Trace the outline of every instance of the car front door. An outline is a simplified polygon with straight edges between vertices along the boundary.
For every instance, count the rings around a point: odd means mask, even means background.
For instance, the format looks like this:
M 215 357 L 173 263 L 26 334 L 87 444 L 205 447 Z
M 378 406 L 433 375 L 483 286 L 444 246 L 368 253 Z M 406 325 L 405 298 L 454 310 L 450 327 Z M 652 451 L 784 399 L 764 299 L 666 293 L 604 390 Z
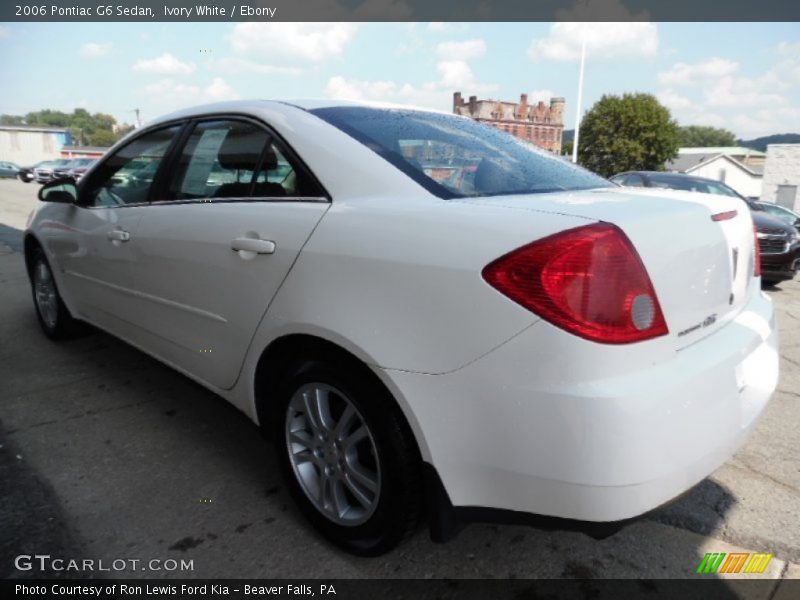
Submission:
M 105 160 L 81 188 L 77 204 L 70 206 L 51 247 L 66 278 L 71 297 L 80 316 L 123 337 L 128 337 L 138 309 L 133 283 L 131 266 L 135 258 L 132 242 L 135 238 L 142 211 L 148 202 L 152 182 L 135 181 L 135 171 L 145 163 L 153 168 L 158 166 L 175 140 L 180 127 L 176 125 L 146 133 L 134 139 Z
M 170 170 L 171 175 L 142 214 L 135 241 L 134 283 L 139 304 L 137 323 L 142 329 L 142 345 L 167 362 L 216 387 L 226 389 L 234 385 L 253 334 L 272 299 L 319 220 L 329 207 L 329 200 L 313 176 L 289 150 L 260 123 L 234 117 L 195 121 Z

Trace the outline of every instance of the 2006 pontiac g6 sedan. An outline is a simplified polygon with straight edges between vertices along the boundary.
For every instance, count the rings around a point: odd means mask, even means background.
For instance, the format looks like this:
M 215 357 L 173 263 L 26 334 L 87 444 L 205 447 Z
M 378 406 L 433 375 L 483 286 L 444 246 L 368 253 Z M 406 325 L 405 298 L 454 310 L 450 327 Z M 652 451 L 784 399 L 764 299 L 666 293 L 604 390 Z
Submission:
M 44 185 L 25 234 L 25 256 L 39 322 L 49 338 L 67 337 L 82 320 L 103 329 L 162 361 L 230 401 L 269 433 L 291 492 L 305 515 L 324 536 L 355 554 L 375 555 L 394 547 L 425 514 L 435 540 L 448 539 L 464 521 L 535 515 L 559 526 L 614 525 L 658 507 L 704 478 L 737 451 L 778 384 L 778 340 L 772 304 L 760 289 L 758 248 L 747 206 L 735 197 L 621 188 L 505 133 L 465 118 L 426 110 L 326 101 L 294 102 L 240 101 L 184 110 L 160 119 L 124 138 L 76 184 L 63 180 Z

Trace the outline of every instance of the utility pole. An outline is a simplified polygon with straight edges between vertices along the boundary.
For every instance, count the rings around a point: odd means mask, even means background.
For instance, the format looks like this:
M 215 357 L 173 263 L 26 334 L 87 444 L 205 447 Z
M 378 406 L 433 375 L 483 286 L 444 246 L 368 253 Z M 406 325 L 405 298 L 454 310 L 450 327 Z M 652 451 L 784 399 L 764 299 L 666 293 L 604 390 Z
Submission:
M 586 51 L 586 36 L 585 25 L 584 23 L 579 78 L 575 125 L 573 144 L 572 162 L 577 164 L 580 125 L 582 108 L 583 82 L 584 78 L 585 57 Z
M 140 128 L 142 124 L 140 117 L 140 108 L 136 108 L 132 110 L 134 112 L 136 116 L 137 128 Z

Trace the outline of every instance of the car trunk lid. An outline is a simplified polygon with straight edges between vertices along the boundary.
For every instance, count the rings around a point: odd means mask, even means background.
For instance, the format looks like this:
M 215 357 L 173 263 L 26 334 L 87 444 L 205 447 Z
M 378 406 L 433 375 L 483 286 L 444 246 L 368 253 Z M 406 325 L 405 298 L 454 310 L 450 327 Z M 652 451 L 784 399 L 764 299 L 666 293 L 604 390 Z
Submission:
M 753 285 L 754 239 L 752 220 L 746 203 L 734 197 L 667 190 L 623 190 L 616 188 L 584 191 L 474 198 L 457 201 L 475 204 L 489 204 L 511 208 L 582 217 L 590 220 L 611 223 L 621 228 L 630 239 L 644 263 L 660 301 L 676 350 L 685 347 L 713 332 L 735 317 L 745 305 L 749 286 Z

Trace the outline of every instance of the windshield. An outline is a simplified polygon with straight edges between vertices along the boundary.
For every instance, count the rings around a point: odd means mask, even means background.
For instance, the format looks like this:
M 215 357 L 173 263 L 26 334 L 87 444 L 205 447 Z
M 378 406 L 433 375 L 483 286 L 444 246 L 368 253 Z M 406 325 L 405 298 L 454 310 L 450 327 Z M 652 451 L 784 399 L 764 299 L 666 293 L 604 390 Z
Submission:
M 451 115 L 403 109 L 387 109 L 360 107 L 333 107 L 310 111 L 367 146 L 431 192 L 442 198 L 541 193 L 558 191 L 613 187 L 609 182 L 584 169 L 546 152 L 509 134 L 467 118 Z

